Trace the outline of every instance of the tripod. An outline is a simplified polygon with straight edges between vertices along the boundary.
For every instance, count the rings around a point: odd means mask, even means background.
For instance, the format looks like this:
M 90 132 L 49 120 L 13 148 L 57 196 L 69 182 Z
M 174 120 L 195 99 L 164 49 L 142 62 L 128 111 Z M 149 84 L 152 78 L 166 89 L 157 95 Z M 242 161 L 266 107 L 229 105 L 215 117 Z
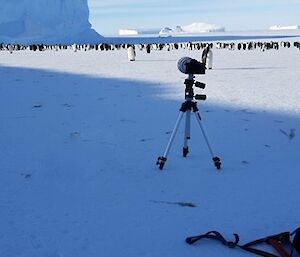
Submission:
M 181 106 L 179 115 L 176 122 L 167 146 L 163 155 L 158 157 L 156 165 L 158 165 L 160 170 L 162 170 L 167 160 L 168 155 L 174 140 L 180 124 L 180 123 L 185 113 L 185 129 L 183 151 L 183 157 L 187 156 L 189 152 L 188 142 L 191 138 L 191 112 L 193 111 L 200 127 L 202 133 L 215 166 L 217 169 L 221 169 L 221 162 L 220 158 L 214 155 L 212 148 L 210 144 L 205 130 L 202 124 L 202 119 L 199 112 L 196 101 L 193 101 L 194 99 L 199 100 L 206 100 L 206 95 L 198 94 L 194 95 L 193 86 L 204 89 L 205 88 L 205 84 L 194 80 L 194 75 L 190 73 L 184 83 L 186 87 L 185 90 L 185 102 L 183 102 Z

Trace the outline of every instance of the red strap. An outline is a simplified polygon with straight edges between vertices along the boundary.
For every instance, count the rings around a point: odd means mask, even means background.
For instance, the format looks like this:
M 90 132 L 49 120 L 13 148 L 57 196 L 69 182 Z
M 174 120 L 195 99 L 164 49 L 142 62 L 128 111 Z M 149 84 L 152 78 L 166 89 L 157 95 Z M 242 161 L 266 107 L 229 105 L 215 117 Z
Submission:
M 283 247 L 281 243 L 273 239 L 267 239 L 267 243 L 271 245 L 278 253 L 280 256 L 281 257 L 290 257 L 290 256 Z

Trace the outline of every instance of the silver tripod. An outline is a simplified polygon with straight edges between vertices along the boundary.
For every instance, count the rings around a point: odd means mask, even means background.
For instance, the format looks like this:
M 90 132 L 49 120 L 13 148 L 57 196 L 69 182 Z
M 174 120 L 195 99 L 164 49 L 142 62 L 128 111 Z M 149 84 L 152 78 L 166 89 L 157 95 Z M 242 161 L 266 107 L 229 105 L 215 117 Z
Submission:
M 199 112 L 196 101 L 193 101 L 194 99 L 199 100 L 206 100 L 206 95 L 199 94 L 195 95 L 194 94 L 193 86 L 204 89 L 205 88 L 205 84 L 194 80 L 195 76 L 190 73 L 184 83 L 186 85 L 185 94 L 185 102 L 183 102 L 181 106 L 179 115 L 176 122 L 170 138 L 167 146 L 163 155 L 158 157 L 156 165 L 157 164 L 161 170 L 162 170 L 166 161 L 177 132 L 181 121 L 185 113 L 185 129 L 183 151 L 183 157 L 187 156 L 189 152 L 188 141 L 191 137 L 191 116 L 192 112 L 194 113 L 210 153 L 215 166 L 217 169 L 221 169 L 221 162 L 220 158 L 214 155 L 213 151 L 211 146 L 206 132 L 202 123 L 202 119 Z

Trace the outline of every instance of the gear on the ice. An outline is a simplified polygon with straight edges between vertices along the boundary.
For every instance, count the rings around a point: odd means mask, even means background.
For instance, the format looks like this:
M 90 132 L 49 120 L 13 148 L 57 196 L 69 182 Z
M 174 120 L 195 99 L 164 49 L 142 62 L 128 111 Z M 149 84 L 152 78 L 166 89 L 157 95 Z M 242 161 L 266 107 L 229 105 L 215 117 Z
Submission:
M 239 238 L 238 234 L 234 234 L 234 241 L 229 241 L 224 238 L 219 232 L 215 231 L 210 231 L 204 234 L 196 236 L 186 238 L 186 243 L 190 244 L 190 245 L 202 239 L 212 239 L 220 242 L 224 245 L 230 248 L 236 248 L 236 247 L 263 257 L 290 257 L 294 256 L 294 249 L 300 254 L 300 227 L 291 233 L 289 232 L 284 232 L 277 234 L 258 239 L 252 241 L 242 245 L 239 244 Z M 276 251 L 278 255 L 257 248 L 257 245 L 265 244 L 270 246 Z

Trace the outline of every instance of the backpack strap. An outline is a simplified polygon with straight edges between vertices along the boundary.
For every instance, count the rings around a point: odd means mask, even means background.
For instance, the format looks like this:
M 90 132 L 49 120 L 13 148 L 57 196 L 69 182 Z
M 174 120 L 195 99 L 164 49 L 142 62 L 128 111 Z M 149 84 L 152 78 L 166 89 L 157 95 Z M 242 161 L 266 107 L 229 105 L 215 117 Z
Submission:
M 292 244 L 293 244 L 294 249 L 296 249 L 296 250 L 300 255 L 300 227 L 298 228 L 293 232 L 292 231 L 291 236 L 294 236 Z
M 270 239 L 266 242 L 269 244 L 276 250 L 281 257 L 290 257 L 291 255 L 292 254 L 288 254 L 284 248 L 281 242 L 277 241 L 274 239 Z
M 247 251 L 266 257 L 278 257 L 277 255 L 263 251 L 255 248 L 253 247 L 259 244 L 265 243 L 272 246 L 277 253 L 278 253 L 280 257 L 290 257 L 291 255 L 285 250 L 284 246 L 291 246 L 290 237 L 290 233 L 288 232 L 284 232 L 282 233 L 255 240 L 250 242 L 243 245 L 239 245 L 240 248 Z
M 224 245 L 230 248 L 234 248 L 238 244 L 239 240 L 239 236 L 237 234 L 233 234 L 235 238 L 235 241 L 227 241 L 219 232 L 215 231 L 210 231 L 205 234 L 186 238 L 186 243 L 190 244 L 190 245 L 204 238 L 208 239 L 212 239 L 220 242 Z
M 284 245 L 288 245 L 291 246 L 290 237 L 290 232 L 285 232 L 267 237 L 258 239 L 250 242 L 243 245 L 239 245 L 239 238 L 238 234 L 233 234 L 236 240 L 232 241 L 226 240 L 219 232 L 215 231 L 210 231 L 205 234 L 200 235 L 186 238 L 186 243 L 190 244 L 190 245 L 202 239 L 212 239 L 220 242 L 227 247 L 232 248 L 238 247 L 246 251 L 265 257 L 291 257 L 292 251 L 289 255 L 284 248 Z M 271 245 L 275 249 L 279 256 L 253 247 L 255 246 L 264 243 Z

